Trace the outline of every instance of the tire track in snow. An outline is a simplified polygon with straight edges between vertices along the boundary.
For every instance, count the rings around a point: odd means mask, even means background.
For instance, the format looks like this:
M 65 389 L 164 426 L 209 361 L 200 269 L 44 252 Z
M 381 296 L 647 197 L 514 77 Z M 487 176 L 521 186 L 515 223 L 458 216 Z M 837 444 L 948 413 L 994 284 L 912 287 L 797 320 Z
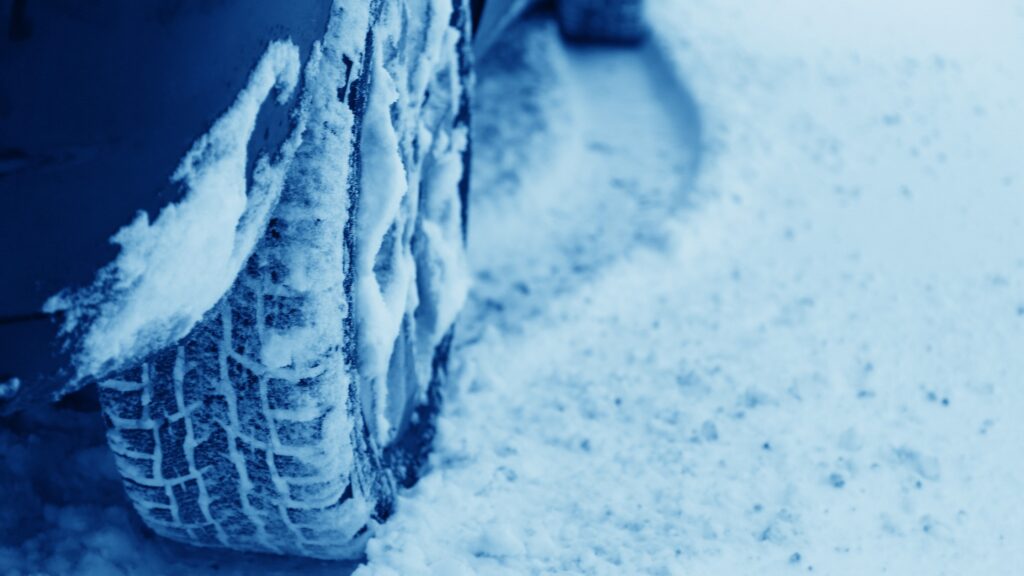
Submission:
M 530 19 L 512 31 L 512 42 L 524 42 L 548 58 L 539 71 L 537 61 L 514 64 L 499 56 L 497 64 L 481 63 L 477 118 L 483 123 L 498 122 L 526 124 L 522 129 L 538 133 L 516 133 L 515 126 L 499 140 L 478 133 L 476 147 L 538 147 L 543 155 L 513 154 L 513 160 L 534 162 L 528 171 L 521 166 L 475 165 L 474 181 L 484 183 L 473 190 L 469 254 L 476 271 L 475 289 L 461 329 L 473 333 L 479 325 L 495 322 L 515 324 L 516 319 L 536 316 L 555 298 L 565 294 L 638 246 L 658 248 L 666 241 L 666 225 L 689 201 L 688 192 L 700 161 L 701 125 L 694 99 L 673 74 L 654 42 L 639 47 L 563 46 L 553 24 Z M 504 170 L 526 172 L 526 176 L 503 191 L 493 172 Z M 521 101 L 492 100 L 506 85 L 541 85 L 507 97 Z M 538 128 L 529 113 L 548 120 Z

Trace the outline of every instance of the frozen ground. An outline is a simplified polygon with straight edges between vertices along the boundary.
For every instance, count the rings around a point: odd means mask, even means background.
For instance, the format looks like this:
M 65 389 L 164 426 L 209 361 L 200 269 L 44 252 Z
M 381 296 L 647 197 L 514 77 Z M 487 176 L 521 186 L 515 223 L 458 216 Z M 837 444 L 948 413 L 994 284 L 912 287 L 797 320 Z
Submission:
M 482 70 L 470 257 L 477 276 L 471 302 L 461 320 L 457 362 L 432 473 L 401 499 L 397 514 L 370 544 L 363 574 L 677 573 L 698 574 L 1002 574 L 1024 564 L 1021 443 L 1024 397 L 1024 170 L 1019 158 L 1024 119 L 1019 87 L 1024 85 L 1024 2 L 989 2 L 848 0 L 829 3 L 757 0 L 650 0 L 656 31 L 653 43 L 640 51 L 567 49 L 543 20 L 521 27 L 517 42 L 494 53 Z M 126 511 L 94 414 L 63 412 L 35 415 L 0 430 L 0 468 L 6 476 L 0 504 L 0 571 L 67 573 L 346 573 L 352 566 L 191 551 L 144 536 Z

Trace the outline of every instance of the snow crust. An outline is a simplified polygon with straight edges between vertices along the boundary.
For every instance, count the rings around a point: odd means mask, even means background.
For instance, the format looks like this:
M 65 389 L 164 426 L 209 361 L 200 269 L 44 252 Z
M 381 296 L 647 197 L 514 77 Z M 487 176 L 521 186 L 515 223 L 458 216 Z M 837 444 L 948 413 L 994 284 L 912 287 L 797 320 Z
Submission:
M 290 40 L 272 42 L 250 75 L 249 81 L 228 110 L 193 144 L 170 179 L 184 190 L 182 199 L 163 208 L 152 223 L 144 211 L 110 239 L 121 247 L 117 259 L 100 271 L 92 287 L 65 291 L 51 298 L 45 305 L 45 312 L 65 312 L 64 334 L 81 336 L 74 352 L 75 381 L 101 373 L 183 337 L 228 290 L 265 227 L 269 212 L 280 195 L 285 172 L 300 142 L 301 120 L 274 160 L 264 156 L 257 160 L 251 182 L 246 181 L 247 149 L 261 106 L 273 90 L 277 90 L 277 103 L 286 105 L 297 83 L 300 69 L 299 50 Z
M 324 39 L 316 44 L 306 67 L 300 117 L 309 117 L 293 167 L 287 172 L 285 185 L 295 189 L 293 202 L 278 208 L 281 217 L 301 230 L 302 239 L 266 248 L 267 256 L 288 263 L 281 268 L 287 273 L 280 283 L 293 295 L 301 295 L 309 309 L 308 322 L 287 328 L 266 328 L 262 338 L 261 360 L 267 367 L 281 369 L 317 366 L 330 351 L 342 347 L 345 334 L 342 320 L 351 311 L 338 308 L 339 302 L 344 305 L 344 286 L 345 278 L 343 237 L 352 204 L 349 191 L 352 168 L 346 160 L 352 153 L 354 143 L 351 133 L 355 120 L 348 102 L 339 102 L 337 87 L 364 73 L 359 59 L 369 24 L 369 12 L 363 1 L 351 6 L 338 0 Z M 339 358 L 338 379 L 346 377 Z M 339 381 L 338 390 L 346 386 Z

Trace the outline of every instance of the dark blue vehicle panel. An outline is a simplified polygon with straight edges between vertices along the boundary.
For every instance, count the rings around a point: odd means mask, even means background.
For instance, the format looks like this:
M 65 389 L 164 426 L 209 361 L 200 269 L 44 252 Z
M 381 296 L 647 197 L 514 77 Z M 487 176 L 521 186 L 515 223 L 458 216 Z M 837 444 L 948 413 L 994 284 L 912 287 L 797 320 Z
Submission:
M 152 215 L 181 195 L 168 179 L 187 150 L 232 103 L 270 41 L 289 38 L 298 45 L 304 62 L 314 41 L 323 35 L 330 10 L 331 0 L 138 0 L 0 0 L 0 66 L 4 79 L 0 86 L 0 251 L 0 382 L 16 375 L 26 384 L 50 378 L 61 364 L 54 349 L 57 323 L 39 312 L 47 298 L 67 287 L 89 284 L 97 270 L 116 256 L 116 249 L 108 239 L 141 209 Z M 275 150 L 289 132 L 291 106 L 264 105 L 249 154 L 250 166 L 261 153 Z

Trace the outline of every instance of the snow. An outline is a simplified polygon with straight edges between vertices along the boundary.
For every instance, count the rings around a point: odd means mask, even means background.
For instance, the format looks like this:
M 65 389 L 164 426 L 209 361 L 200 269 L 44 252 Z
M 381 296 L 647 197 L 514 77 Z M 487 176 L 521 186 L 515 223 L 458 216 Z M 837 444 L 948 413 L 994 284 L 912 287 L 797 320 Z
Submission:
M 382 49 L 374 53 L 372 86 L 361 134 L 362 173 L 357 228 L 359 247 L 356 265 L 355 316 L 358 325 L 360 369 L 373 406 L 370 427 L 381 446 L 387 444 L 398 430 L 410 395 L 407 391 L 388 389 L 389 365 L 405 324 L 414 319 L 416 366 L 422 384 L 430 382 L 434 349 L 452 324 L 468 290 L 469 278 L 461 248 L 462 241 L 458 186 L 462 171 L 462 153 L 467 145 L 465 130 L 457 127 L 452 137 L 442 130 L 435 135 L 436 125 L 453 123 L 461 95 L 457 63 L 446 61 L 456 52 L 458 36 L 450 26 L 453 5 L 446 0 L 433 0 L 425 10 L 429 19 L 402 21 L 395 12 L 385 12 L 374 40 Z M 390 58 L 388 46 L 394 46 L 405 52 Z M 416 310 L 414 318 L 407 313 Z
M 572 111 L 574 126 L 558 126 L 559 155 L 529 169 L 507 199 L 477 188 L 471 256 L 478 271 L 476 298 L 459 327 L 471 334 L 459 344 L 460 385 L 444 416 L 435 472 L 402 499 L 398 514 L 369 545 L 366 574 L 554 573 L 1005 573 L 1021 563 L 1024 525 L 1014 510 L 1024 504 L 1019 489 L 1024 470 L 1015 454 L 1020 436 L 1022 315 L 1024 198 L 1016 142 L 1024 117 L 1013 87 L 1022 84 L 1020 3 L 986 3 L 984 11 L 958 3 L 665 2 L 653 3 L 656 43 L 692 92 L 701 116 L 699 171 L 689 195 L 695 205 L 673 218 L 656 206 L 670 234 L 646 239 L 594 206 L 606 198 L 633 221 L 640 217 L 624 199 L 644 191 L 646 164 L 629 166 L 634 188 L 600 184 L 617 168 L 584 159 L 571 137 L 592 138 L 616 118 L 593 113 L 595 100 L 618 97 L 620 114 L 640 106 L 621 85 L 632 71 L 616 67 L 610 54 L 589 70 L 587 51 L 569 52 L 564 102 L 538 104 Z M 629 147 L 658 155 L 660 118 L 620 126 L 608 162 L 633 161 Z M 684 101 L 665 84 L 661 101 L 684 108 Z
M 466 127 L 459 127 L 450 136 L 440 135 L 448 141 L 435 143 L 435 148 L 428 160 L 431 169 L 422 183 L 426 202 L 422 203 L 421 236 L 413 249 L 420 263 L 416 271 L 419 303 L 416 309 L 417 349 L 416 368 L 420 382 L 429 382 L 432 376 L 434 351 L 454 323 L 466 300 L 471 284 L 469 265 L 465 257 L 461 212 L 457 194 L 463 171 L 463 154 L 469 142 Z M 419 396 L 425 397 L 425 388 Z
M 403 321 L 407 303 L 414 297 L 415 266 L 409 246 L 401 240 L 406 237 L 406 227 L 412 207 L 407 178 L 395 128 L 392 124 L 390 107 L 397 101 L 398 95 L 394 80 L 384 66 L 382 53 L 376 50 L 373 65 L 373 81 L 363 124 L 362 147 L 363 154 L 362 189 L 366 192 L 360 196 L 359 236 L 362 240 L 356 274 L 356 299 L 355 312 L 360 332 L 360 358 L 363 370 L 369 380 L 378 383 L 373 387 L 375 406 L 379 406 L 376 423 L 371 424 L 381 445 L 387 443 L 390 426 L 385 414 L 389 399 L 386 381 L 388 364 Z M 380 266 L 387 274 L 374 273 L 378 258 L 384 260 Z
M 430 474 L 400 498 L 396 513 L 368 545 L 366 563 L 360 566 L 193 551 L 146 536 L 133 525 L 94 414 L 64 410 L 23 416 L 0 427 L 0 465 L 11 487 L 0 496 L 0 565 L 12 572 L 95 573 L 247 573 L 471 574 L 570 573 L 737 574 L 974 574 L 1011 573 L 1024 562 L 1020 457 L 1024 324 L 1024 174 L 1018 157 L 1024 116 L 1017 88 L 1024 84 L 1024 4 L 1010 0 L 975 5 L 953 1 L 651 0 L 653 43 L 639 50 L 563 48 L 551 23 L 530 19 L 481 63 L 469 260 L 476 282 L 458 325 L 454 372 Z
M 81 335 L 81 343 L 74 342 L 75 379 L 66 386 L 70 391 L 87 377 L 95 376 L 183 337 L 228 290 L 266 225 L 267 215 L 279 197 L 285 172 L 300 142 L 301 122 L 273 161 L 266 157 L 259 158 L 250 183 L 246 181 L 247 148 L 262 104 L 275 88 L 279 105 L 287 103 L 298 81 L 300 66 L 298 48 L 289 41 L 272 41 L 233 104 L 190 149 L 170 179 L 185 190 L 182 199 L 163 208 L 152 224 L 144 211 L 110 239 L 121 247 L 117 259 L 99 272 L 93 286 L 56 295 L 44 305 L 47 312 L 65 311 L 64 335 Z

